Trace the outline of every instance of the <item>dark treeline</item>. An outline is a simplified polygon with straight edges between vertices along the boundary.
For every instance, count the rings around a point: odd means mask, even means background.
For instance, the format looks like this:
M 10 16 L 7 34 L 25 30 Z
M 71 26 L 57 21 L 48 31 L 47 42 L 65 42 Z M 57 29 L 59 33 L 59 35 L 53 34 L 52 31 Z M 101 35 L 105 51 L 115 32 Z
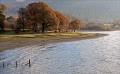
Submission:
M 5 26 L 4 28 L 5 22 L 4 24 L 5 18 L 5 14 L 4 16 L 3 11 L 7 9 L 7 8 L 4 4 L 0 4 L 0 32 L 4 32 L 5 30 Z
M 33 32 L 39 32 L 44 33 L 46 31 L 61 32 L 65 32 L 70 31 L 70 30 L 75 32 L 75 30 L 80 28 L 82 24 L 80 20 L 76 18 L 72 20 L 71 20 L 64 14 L 59 11 L 57 11 L 51 8 L 47 3 L 43 2 L 34 2 L 36 3 L 32 3 L 28 4 L 25 8 L 20 8 L 18 12 L 18 17 L 19 18 L 15 19 L 11 16 L 6 18 L 7 22 L 9 25 L 6 26 L 4 22 L 5 20 L 5 16 L 2 14 L 4 13 L 0 13 L 0 30 L 2 33 L 5 29 L 5 27 L 7 27 L 11 28 L 15 33 L 26 32 L 26 31 Z M 2 11 L 0 12 L 4 11 L 0 9 Z M 2 18 L 4 17 L 4 19 Z

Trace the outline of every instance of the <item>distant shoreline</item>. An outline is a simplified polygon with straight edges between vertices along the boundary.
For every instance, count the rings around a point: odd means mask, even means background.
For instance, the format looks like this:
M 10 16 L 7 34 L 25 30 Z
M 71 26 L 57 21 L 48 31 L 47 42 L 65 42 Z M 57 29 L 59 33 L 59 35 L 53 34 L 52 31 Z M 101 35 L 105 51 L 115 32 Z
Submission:
M 33 45 L 40 44 L 41 46 L 44 45 L 52 43 L 66 42 L 70 41 L 74 41 L 86 39 L 96 38 L 104 36 L 106 36 L 106 34 L 102 34 L 94 33 L 95 34 L 91 33 L 85 33 L 87 34 L 82 34 L 74 36 L 66 36 L 68 35 L 64 36 L 65 35 L 61 36 L 57 36 L 59 37 L 53 36 L 52 38 L 52 36 L 48 38 L 43 38 L 45 37 L 41 38 L 36 37 L 38 38 L 18 38 L 20 37 L 14 38 L 1 38 L 0 36 L 0 52 L 7 50 L 9 50 L 21 47 Z M 85 37 L 82 35 L 87 35 Z

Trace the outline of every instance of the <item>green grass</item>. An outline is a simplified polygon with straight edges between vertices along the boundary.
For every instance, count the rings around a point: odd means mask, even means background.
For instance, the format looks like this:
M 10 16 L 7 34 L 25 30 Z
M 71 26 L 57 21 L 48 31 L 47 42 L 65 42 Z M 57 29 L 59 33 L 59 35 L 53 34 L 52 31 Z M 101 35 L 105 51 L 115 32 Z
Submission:
M 93 38 L 97 36 L 97 34 L 88 33 L 84 33 L 80 32 L 82 33 L 66 32 L 68 33 L 48 33 L 40 34 L 42 33 L 38 34 L 16 34 L 18 35 L 14 34 L 9 34 L 11 33 L 7 34 L 8 33 L 4 34 L 1 34 L 0 37 L 0 42 L 1 46 L 0 47 L 0 51 L 2 51 L 8 49 L 15 48 L 20 46 L 24 46 L 36 43 L 44 42 L 47 43 L 48 41 L 48 43 L 52 41 L 56 41 L 57 39 L 58 43 L 60 41 L 64 41 L 68 39 L 72 40 L 73 38 L 73 40 L 78 38 L 81 39 L 89 38 Z M 65 40 L 62 40 L 63 39 Z
M 4 34 L 0 35 L 0 38 L 45 38 L 50 37 L 48 38 L 53 37 L 71 37 L 80 36 L 78 37 L 85 38 L 83 37 L 87 38 L 86 37 L 96 36 L 96 34 L 88 33 L 80 33 L 72 32 L 68 32 L 66 33 L 51 33 L 37 34 L 17 34 L 19 35 L 15 34 Z

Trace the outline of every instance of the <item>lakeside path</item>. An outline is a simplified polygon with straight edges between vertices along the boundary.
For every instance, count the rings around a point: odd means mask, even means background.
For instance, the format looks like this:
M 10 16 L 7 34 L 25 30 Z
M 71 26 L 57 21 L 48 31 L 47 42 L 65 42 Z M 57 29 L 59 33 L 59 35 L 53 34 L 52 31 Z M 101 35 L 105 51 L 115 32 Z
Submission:
M 91 33 L 87 33 L 83 32 L 85 33 L 81 32 L 82 33 L 78 32 L 76 33 L 70 32 L 72 33 L 52 33 L 38 34 L 25 34 L 13 35 L 15 34 L 10 35 L 6 34 L 0 35 L 0 52 L 4 51 L 5 50 L 12 49 L 20 47 L 28 46 L 30 45 L 41 44 L 41 46 L 44 45 L 51 43 L 64 42 L 69 41 L 73 41 L 85 39 L 96 38 L 103 36 L 105 36 L 105 34 Z

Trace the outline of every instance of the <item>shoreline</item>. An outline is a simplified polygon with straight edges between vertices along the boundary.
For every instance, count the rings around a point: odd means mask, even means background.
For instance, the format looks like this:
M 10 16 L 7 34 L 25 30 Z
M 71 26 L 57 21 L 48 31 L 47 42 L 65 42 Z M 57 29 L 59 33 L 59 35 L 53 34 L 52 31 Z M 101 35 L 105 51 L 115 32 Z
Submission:
M 52 43 L 66 42 L 73 41 L 81 40 L 88 39 L 99 38 L 100 37 L 107 36 L 107 34 L 100 34 L 96 33 L 98 34 L 94 36 L 90 36 L 81 38 L 80 36 L 68 37 L 63 37 L 65 36 L 61 37 L 53 37 L 46 40 L 45 38 L 45 40 L 41 40 L 38 38 L 16 38 L 18 39 L 14 38 L 8 39 L 1 41 L 0 42 L 0 52 L 2 52 L 6 50 L 12 50 L 13 49 L 22 47 L 27 46 L 39 44 L 42 46 L 45 45 Z

